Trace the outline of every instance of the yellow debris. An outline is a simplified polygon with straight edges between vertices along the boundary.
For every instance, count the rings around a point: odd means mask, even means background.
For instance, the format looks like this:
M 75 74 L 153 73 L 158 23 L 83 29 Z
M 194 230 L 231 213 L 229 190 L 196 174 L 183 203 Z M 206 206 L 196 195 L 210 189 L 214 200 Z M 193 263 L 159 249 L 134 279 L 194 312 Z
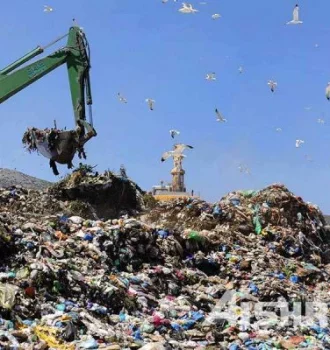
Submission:
M 36 326 L 35 329 L 35 333 L 39 339 L 40 339 L 46 342 L 49 347 L 54 348 L 60 350 L 75 350 L 75 345 L 73 344 L 64 344 L 57 340 L 56 336 L 58 335 L 59 331 L 58 329 L 44 326 Z
M 159 201 L 167 201 L 183 199 L 190 198 L 197 198 L 192 196 L 187 195 L 189 194 L 185 195 L 179 194 L 181 195 L 175 194 L 177 195 L 154 195 L 154 198 Z

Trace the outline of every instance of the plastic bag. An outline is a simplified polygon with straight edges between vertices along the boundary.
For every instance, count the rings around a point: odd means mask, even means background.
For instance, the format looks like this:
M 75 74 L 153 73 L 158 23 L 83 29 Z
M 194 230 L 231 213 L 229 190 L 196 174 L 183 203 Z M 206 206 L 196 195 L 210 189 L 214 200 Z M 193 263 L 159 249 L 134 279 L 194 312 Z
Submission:
M 258 216 L 256 216 L 253 218 L 253 222 L 255 226 L 255 231 L 257 234 L 261 234 L 262 230 L 262 227 Z
M 204 241 L 204 237 L 200 235 L 200 233 L 196 231 L 190 231 L 190 233 L 188 235 L 188 239 L 190 239 L 197 242 L 202 242 Z
M 0 283 L 0 306 L 6 309 L 10 309 L 14 306 L 15 302 L 15 299 L 18 289 L 15 285 L 13 285 L 6 283 Z

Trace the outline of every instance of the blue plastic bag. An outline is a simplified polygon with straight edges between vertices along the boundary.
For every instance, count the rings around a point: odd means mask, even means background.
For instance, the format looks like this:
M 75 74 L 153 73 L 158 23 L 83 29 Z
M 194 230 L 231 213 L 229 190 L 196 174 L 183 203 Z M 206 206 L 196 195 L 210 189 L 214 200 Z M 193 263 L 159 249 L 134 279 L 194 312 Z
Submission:
M 290 277 L 290 281 L 294 283 L 298 283 L 299 281 L 299 277 L 295 275 L 293 275 Z
M 278 274 L 278 278 L 281 280 L 284 280 L 285 279 L 285 275 L 283 273 L 279 273 L 281 274 Z
M 119 316 L 120 322 L 124 322 L 126 319 L 126 314 L 124 312 L 120 312 Z
M 185 321 L 183 325 L 182 324 L 182 328 L 185 330 L 188 330 L 194 326 L 196 322 L 193 320 L 189 320 Z
M 176 323 L 172 322 L 171 325 L 172 329 L 179 332 L 180 331 L 182 330 L 180 325 Z
M 249 285 L 250 291 L 253 293 L 258 294 L 259 290 L 259 289 L 255 284 L 251 282 Z
M 138 329 L 139 330 L 135 331 L 133 335 L 135 340 L 143 340 L 143 338 L 140 330 Z
M 92 234 L 88 233 L 86 233 L 85 237 L 84 235 L 84 240 L 92 242 L 90 241 L 93 241 L 93 237 L 94 238 Z
M 240 347 L 236 344 L 230 344 L 229 346 L 229 350 L 240 350 Z
M 204 320 L 204 314 L 198 311 L 194 312 L 191 313 L 191 318 L 195 321 L 197 322 L 200 321 Z
M 169 236 L 169 232 L 168 232 L 164 230 L 158 230 L 157 234 L 162 238 L 164 239 L 168 237 Z

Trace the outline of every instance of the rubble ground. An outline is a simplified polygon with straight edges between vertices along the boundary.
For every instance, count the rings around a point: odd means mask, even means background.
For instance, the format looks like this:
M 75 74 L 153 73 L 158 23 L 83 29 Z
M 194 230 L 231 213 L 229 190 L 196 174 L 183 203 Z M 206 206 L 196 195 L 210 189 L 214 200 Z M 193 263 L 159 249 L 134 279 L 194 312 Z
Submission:
M 330 347 L 329 328 L 315 315 L 306 319 L 303 315 L 301 324 L 293 325 L 280 319 L 279 312 L 274 311 L 271 318 L 254 314 L 248 323 L 244 317 L 243 302 L 249 301 L 254 309 L 259 302 L 276 302 L 279 297 L 291 304 L 295 302 L 322 301 L 324 315 L 328 315 L 329 295 L 329 230 L 320 209 L 296 196 L 282 185 L 274 184 L 260 191 L 239 191 L 230 193 L 213 205 L 199 199 L 186 199 L 168 203 L 159 203 L 147 211 L 143 203 L 143 192 L 132 182 L 109 173 L 82 176 L 74 174 L 48 191 L 27 190 L 19 187 L 0 190 L 0 349 L 135 349 L 148 350 L 193 349 L 321 349 Z M 233 297 L 224 304 L 218 304 L 228 290 Z M 95 196 L 96 191 L 105 195 Z

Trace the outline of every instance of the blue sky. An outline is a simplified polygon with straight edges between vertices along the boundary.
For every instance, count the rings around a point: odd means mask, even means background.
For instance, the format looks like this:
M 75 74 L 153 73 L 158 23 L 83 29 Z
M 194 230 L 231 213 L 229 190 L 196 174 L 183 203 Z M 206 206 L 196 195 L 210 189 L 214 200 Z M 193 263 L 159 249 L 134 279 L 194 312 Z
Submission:
M 329 22 L 330 2 L 325 0 L 299 2 L 301 19 L 305 22 L 300 26 L 285 26 L 286 22 L 291 19 L 295 1 L 205 0 L 207 5 L 201 5 L 199 1 L 190 1 L 199 11 L 195 16 L 178 13 L 181 3 L 170 0 L 165 5 L 159 0 L 60 0 L 53 0 L 46 4 L 54 7 L 54 13 L 43 13 L 44 1 L 29 1 L 14 0 L 3 3 L 0 17 L 1 69 L 37 46 L 46 44 L 69 29 L 73 17 L 84 28 L 92 49 L 92 82 L 94 105 L 94 123 L 99 135 L 87 144 L 88 163 L 98 166 L 98 170 L 117 169 L 124 163 L 129 176 L 145 189 L 149 189 L 161 180 L 170 181 L 171 162 L 160 163 L 160 155 L 173 147 L 168 130 L 174 128 L 182 131 L 177 141 L 193 145 L 195 149 L 187 151 L 185 163 L 187 187 L 211 201 L 215 201 L 230 191 L 240 189 L 258 189 L 275 182 L 284 183 L 288 188 L 308 201 L 316 203 L 326 212 L 330 212 L 330 200 L 327 191 L 330 178 L 330 104 L 325 97 L 325 87 L 330 78 Z M 43 128 L 52 126 L 53 119 L 57 119 L 58 126 L 72 128 L 74 124 L 66 68 L 61 67 L 1 105 L 1 132 L 0 167 L 15 168 L 28 174 L 55 181 L 46 159 L 40 156 L 27 154 L 21 146 L 21 137 L 28 126 Z M 215 106 L 223 113 L 228 122 L 224 124 L 215 122 Z M 267 85 L 269 78 L 278 81 L 278 89 L 273 95 Z M 148 96 L 156 100 L 155 111 L 149 111 L 145 100 Z M 245 163 L 251 170 L 251 175 L 239 173 L 239 163 Z M 216 82 L 205 81 L 207 72 L 217 72 Z M 128 99 L 128 104 L 122 104 L 116 99 L 119 91 Z M 306 140 L 300 149 L 295 148 L 295 139 Z M 223 17 L 216 21 L 210 19 L 213 13 L 220 13 Z M 325 118 L 326 124 L 317 124 L 317 118 Z M 61 176 L 67 172 L 66 168 L 60 165 Z M 275 127 L 282 127 L 283 133 L 275 133 Z M 239 65 L 244 67 L 244 74 L 238 74 Z M 305 155 L 311 156 L 314 162 L 307 162 Z M 50 54 L 56 46 L 45 53 Z M 310 112 L 303 109 L 310 106 Z

